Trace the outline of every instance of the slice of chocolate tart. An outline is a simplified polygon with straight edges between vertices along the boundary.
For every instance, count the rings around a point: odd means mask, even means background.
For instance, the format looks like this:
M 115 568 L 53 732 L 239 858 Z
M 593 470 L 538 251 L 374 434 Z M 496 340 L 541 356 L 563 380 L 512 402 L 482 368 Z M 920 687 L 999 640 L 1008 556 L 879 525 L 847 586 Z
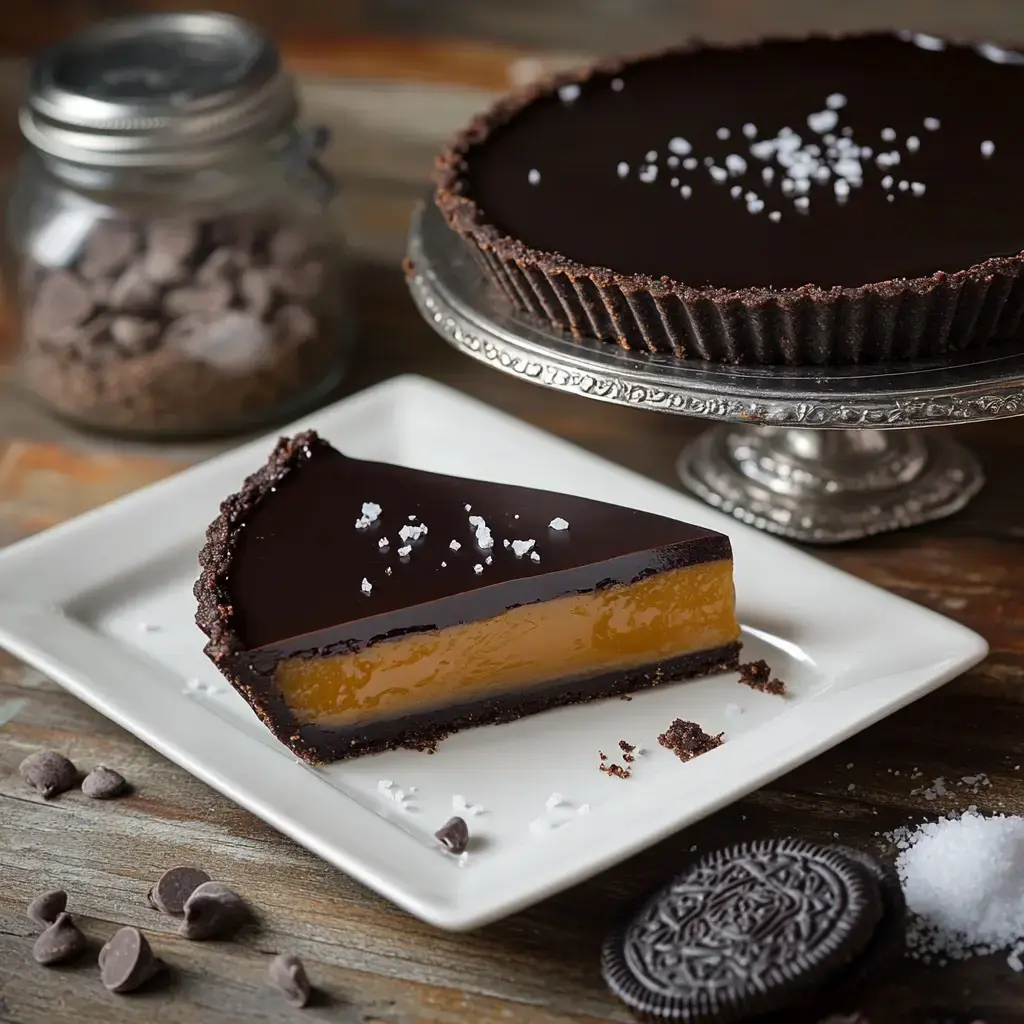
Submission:
M 552 707 L 625 693 L 668 681 L 736 667 L 739 651 L 730 542 L 724 535 L 667 518 L 557 493 L 446 476 L 346 457 L 311 431 L 279 442 L 266 465 L 223 503 L 200 555 L 197 624 L 209 636 L 206 653 L 280 740 L 306 761 L 320 763 L 400 746 L 427 748 L 458 728 L 509 721 Z

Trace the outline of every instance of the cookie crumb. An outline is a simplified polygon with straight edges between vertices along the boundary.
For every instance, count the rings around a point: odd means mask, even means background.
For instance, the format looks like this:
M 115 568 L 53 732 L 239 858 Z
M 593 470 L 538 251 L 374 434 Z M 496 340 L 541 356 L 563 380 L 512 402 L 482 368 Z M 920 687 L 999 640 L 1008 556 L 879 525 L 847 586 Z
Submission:
M 738 671 L 740 683 L 756 691 L 778 696 L 786 696 L 786 683 L 778 678 L 772 678 L 772 670 L 765 660 L 759 660 L 739 665 Z
M 623 779 L 627 779 L 631 777 L 631 769 L 617 764 L 614 763 L 610 764 L 601 764 L 599 767 L 600 770 L 608 775 Z
M 665 732 L 658 737 L 660 744 L 673 752 L 681 760 L 686 762 L 721 745 L 723 741 L 723 732 L 713 736 L 705 732 L 697 723 L 676 719 Z

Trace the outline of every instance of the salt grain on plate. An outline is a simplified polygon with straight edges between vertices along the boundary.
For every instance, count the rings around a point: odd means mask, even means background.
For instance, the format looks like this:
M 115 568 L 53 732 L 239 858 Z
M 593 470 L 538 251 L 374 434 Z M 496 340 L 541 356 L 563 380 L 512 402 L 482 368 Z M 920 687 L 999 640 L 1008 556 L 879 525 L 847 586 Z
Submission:
M 881 133 L 881 138 L 885 141 L 890 142 L 895 140 L 897 136 L 895 130 L 890 127 L 885 127 Z
M 547 799 L 544 806 L 548 809 L 552 809 L 565 803 L 565 800 L 562 794 L 558 792 L 553 792 Z
M 555 517 L 549 524 L 549 528 L 558 531 L 563 531 L 569 528 L 569 522 L 560 517 Z
M 539 170 L 535 169 L 531 169 L 528 173 L 528 182 L 532 185 L 537 185 L 540 183 L 541 177 Z
M 407 557 L 410 553 L 412 549 L 411 545 L 406 545 L 399 548 L 397 552 L 399 556 L 403 558 Z
M 692 146 L 688 141 L 680 137 L 674 137 L 668 141 L 668 147 L 671 152 L 679 156 L 686 156 L 692 152 Z
M 845 95 L 837 92 L 829 95 L 826 100 L 826 106 L 830 109 L 837 110 L 846 105 L 847 101 Z
M 583 815 L 590 813 L 591 809 L 590 805 L 587 803 L 582 803 L 577 809 L 577 814 Z
M 521 557 L 531 551 L 535 544 L 535 539 L 529 539 L 525 540 L 513 540 L 510 546 L 517 557 Z
M 378 542 L 379 549 L 383 550 L 389 548 L 389 541 L 387 537 L 381 538 Z
M 933 131 L 937 130 L 940 126 L 940 122 L 938 118 L 932 117 L 924 117 L 923 124 L 926 130 Z
M 566 103 L 572 103 L 580 96 L 581 88 L 577 83 L 571 83 L 562 86 L 558 90 L 559 98 Z
M 613 91 L 621 91 L 624 87 L 624 81 L 620 78 L 613 78 L 610 83 L 610 85 Z
M 980 150 L 983 157 L 988 158 L 994 154 L 995 150 L 995 145 L 993 141 L 989 140 L 986 140 L 981 143 Z
M 361 582 L 360 586 L 362 591 L 365 595 L 369 595 L 372 591 L 372 585 L 365 576 Z
M 687 170 L 692 170 L 696 169 L 698 165 L 698 161 L 694 157 L 689 157 L 684 159 L 682 163 L 683 167 Z
M 481 574 L 483 571 L 483 565 L 479 563 L 476 563 L 473 568 L 476 574 Z
M 757 133 L 757 127 L 752 123 L 748 122 L 743 125 L 742 130 L 745 137 L 752 139 L 756 137 Z
M 692 190 L 691 186 L 687 185 L 683 185 L 680 190 L 681 194 L 684 199 L 688 199 L 692 194 Z
M 382 507 L 374 502 L 366 502 L 361 505 L 361 517 L 354 522 L 357 529 L 364 529 L 371 525 L 378 520 L 382 511 Z
M 530 557 L 533 562 L 538 563 L 540 562 L 540 555 L 536 551 L 530 552 Z
M 620 178 L 624 178 L 628 176 L 629 172 L 629 164 L 623 161 L 622 161 L 617 164 L 616 171 Z

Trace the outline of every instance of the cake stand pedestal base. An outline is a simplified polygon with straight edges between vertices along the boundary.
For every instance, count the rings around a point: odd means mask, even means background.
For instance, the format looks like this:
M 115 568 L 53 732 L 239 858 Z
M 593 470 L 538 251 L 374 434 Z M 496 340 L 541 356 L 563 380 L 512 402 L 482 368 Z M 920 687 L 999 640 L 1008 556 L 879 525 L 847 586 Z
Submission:
M 806 543 L 839 543 L 948 516 L 964 507 L 985 483 L 979 461 L 963 446 L 936 431 L 838 430 L 800 429 L 725 423 L 709 429 L 683 452 L 676 465 L 683 484 L 709 504 L 760 529 Z

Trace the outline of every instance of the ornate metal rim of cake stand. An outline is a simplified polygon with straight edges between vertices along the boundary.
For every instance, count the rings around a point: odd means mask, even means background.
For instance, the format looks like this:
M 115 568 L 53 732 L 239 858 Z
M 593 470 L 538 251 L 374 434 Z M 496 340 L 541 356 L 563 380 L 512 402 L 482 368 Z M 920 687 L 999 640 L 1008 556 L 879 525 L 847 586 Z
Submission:
M 979 359 L 842 368 L 770 367 L 728 367 L 621 350 L 605 343 L 577 339 L 514 313 L 486 283 L 461 240 L 449 228 L 431 203 L 415 212 L 409 239 L 410 291 L 421 312 L 449 342 L 470 356 L 506 372 L 552 388 L 598 400 L 657 411 L 717 420 L 796 428 L 908 428 L 954 424 L 1024 415 L 1024 352 L 991 351 Z

